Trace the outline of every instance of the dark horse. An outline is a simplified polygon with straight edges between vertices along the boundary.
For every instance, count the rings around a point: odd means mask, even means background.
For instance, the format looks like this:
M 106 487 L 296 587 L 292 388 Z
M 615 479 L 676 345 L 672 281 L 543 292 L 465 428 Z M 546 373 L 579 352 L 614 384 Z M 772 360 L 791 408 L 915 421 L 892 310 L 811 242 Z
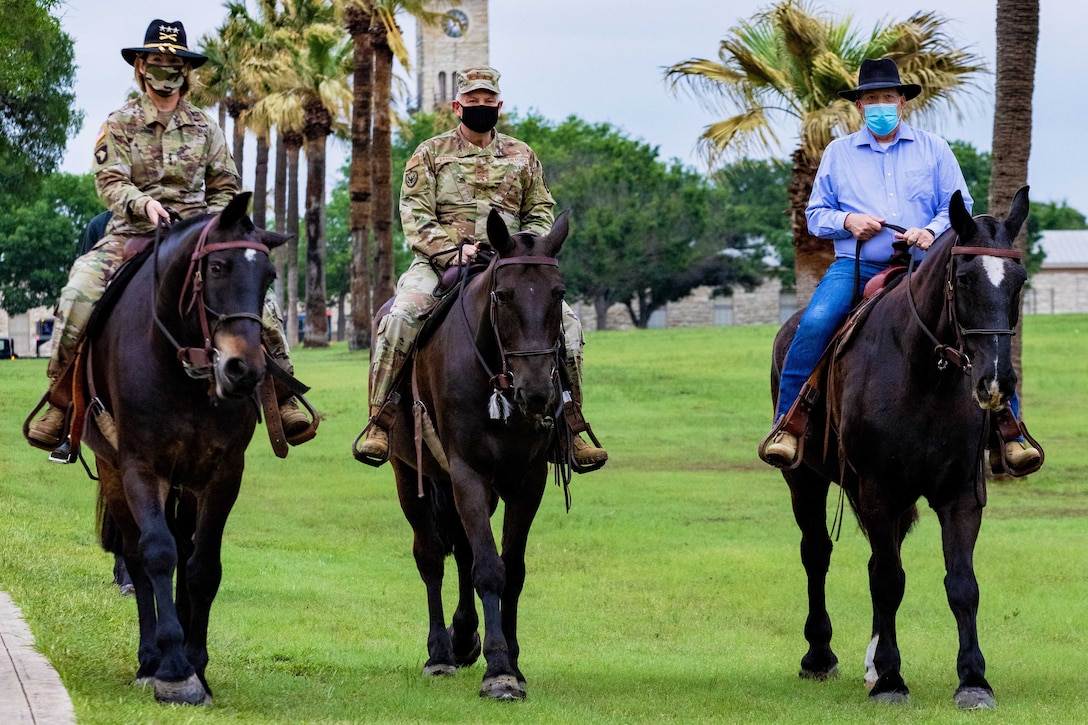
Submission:
M 808 579 L 808 615 L 804 630 L 809 647 L 801 662 L 801 677 L 821 679 L 837 675 L 837 659 L 830 646 L 832 629 L 825 602 L 825 587 L 832 546 L 825 518 L 829 482 L 839 482 L 871 544 L 869 571 L 873 613 L 873 637 L 866 659 L 866 681 L 873 699 L 895 702 L 908 698 L 896 636 L 896 613 L 904 595 L 905 577 L 900 555 L 902 542 L 917 518 L 916 500 L 924 496 L 940 521 L 946 570 L 945 588 L 959 633 L 957 705 L 964 708 L 993 707 L 995 702 L 978 642 L 976 623 L 979 595 L 972 559 L 986 498 L 982 459 L 987 447 L 989 412 L 1007 404 L 1017 382 L 1010 355 L 1010 338 L 1018 318 L 1021 288 L 1027 275 L 1012 244 L 1029 211 L 1026 186 L 1016 193 L 1008 219 L 1001 221 L 985 214 L 972 219 L 957 191 L 950 208 L 952 230 L 937 240 L 917 269 L 877 300 L 850 340 L 833 360 L 826 382 L 826 397 L 812 413 L 801 466 L 782 472 L 790 488 L 795 518 L 802 532 L 801 557 Z M 798 322 L 796 315 L 776 337 L 772 370 L 772 396 L 777 396 L 779 371 Z
M 560 406 L 559 375 L 562 346 L 562 302 L 565 291 L 555 259 L 568 233 L 566 213 L 560 216 L 550 232 L 541 238 L 525 232 L 510 235 L 500 215 L 492 210 L 486 229 L 496 253 L 487 270 L 466 283 L 444 321 L 414 356 L 413 385 L 419 394 L 405 395 L 391 439 L 391 458 L 403 512 L 415 532 L 413 554 L 427 593 L 429 621 L 425 675 L 447 675 L 476 661 L 481 650 L 473 589 L 482 600 L 484 623 L 483 654 L 487 663 L 479 695 L 503 700 L 525 698 L 527 685 L 518 664 L 517 613 L 524 581 L 527 537 L 546 486 L 549 456 L 556 434 L 554 415 Z M 457 565 L 459 598 L 450 629 L 446 629 L 441 592 L 445 557 L 452 552 Z M 413 409 L 430 415 L 441 443 L 440 462 L 426 444 L 420 447 L 418 464 Z M 501 497 L 506 505 L 500 558 L 489 520 Z M 489 398 L 494 409 L 509 405 L 507 419 L 489 417 Z
M 178 223 L 134 274 L 107 314 L 92 321 L 93 343 L 90 358 L 91 420 L 84 438 L 96 455 L 104 541 L 115 525 L 122 535 L 124 559 L 135 586 L 140 631 L 137 684 L 153 684 L 158 701 L 201 705 L 212 701 L 205 677 L 209 612 L 222 578 L 220 551 L 224 525 L 238 494 L 246 451 L 259 416 L 253 393 L 267 366 L 261 344 L 261 316 L 265 292 L 275 276 L 268 250 L 285 242 L 288 237 L 257 229 L 245 213 L 250 194 L 239 194 L 219 216 L 205 216 Z M 178 357 L 187 357 L 192 364 L 183 367 Z M 177 601 L 172 583 L 177 568 Z

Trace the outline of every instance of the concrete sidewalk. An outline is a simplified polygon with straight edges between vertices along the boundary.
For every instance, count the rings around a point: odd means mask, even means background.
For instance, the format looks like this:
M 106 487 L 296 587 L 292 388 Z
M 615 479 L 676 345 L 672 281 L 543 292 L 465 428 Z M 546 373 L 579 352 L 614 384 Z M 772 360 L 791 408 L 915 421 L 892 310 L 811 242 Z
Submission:
M 34 639 L 18 608 L 7 594 L 0 590 L 0 723 L 7 725 L 68 725 L 76 722 L 73 706 L 60 678 L 47 659 L 33 648 Z

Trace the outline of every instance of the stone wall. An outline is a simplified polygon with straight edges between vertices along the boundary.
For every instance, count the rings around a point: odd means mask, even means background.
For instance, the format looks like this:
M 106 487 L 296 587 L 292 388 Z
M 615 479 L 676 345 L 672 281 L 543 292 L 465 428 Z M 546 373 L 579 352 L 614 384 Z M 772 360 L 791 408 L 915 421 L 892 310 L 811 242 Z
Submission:
M 1088 312 L 1088 269 L 1052 269 L 1039 271 L 1031 279 L 1030 288 L 1023 291 L 1023 307 L 1025 314 L 1044 314 L 1081 313 Z

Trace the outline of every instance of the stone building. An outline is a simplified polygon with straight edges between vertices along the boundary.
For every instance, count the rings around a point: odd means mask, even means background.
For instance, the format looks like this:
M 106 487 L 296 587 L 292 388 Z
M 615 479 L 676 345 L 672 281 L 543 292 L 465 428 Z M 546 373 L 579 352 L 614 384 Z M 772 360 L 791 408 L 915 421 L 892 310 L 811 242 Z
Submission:
M 1088 312 L 1088 230 L 1048 230 L 1043 232 L 1040 244 L 1046 256 L 1041 268 L 1030 280 L 1030 287 L 1023 291 L 1023 309 L 1025 314 L 1055 314 L 1076 312 L 1081 313 Z
M 460 22 L 450 20 L 431 26 L 417 22 L 416 54 L 418 105 L 420 111 L 429 112 L 448 106 L 454 95 L 454 72 L 470 67 L 489 65 L 489 41 L 488 0 L 464 0 L 456 7 L 433 7 L 438 12 L 446 11 Z

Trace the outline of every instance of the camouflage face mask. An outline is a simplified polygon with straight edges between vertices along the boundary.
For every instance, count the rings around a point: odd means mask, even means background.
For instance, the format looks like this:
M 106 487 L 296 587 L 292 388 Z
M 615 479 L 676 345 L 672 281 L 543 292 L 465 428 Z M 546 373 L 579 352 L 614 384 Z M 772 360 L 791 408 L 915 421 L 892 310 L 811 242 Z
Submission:
M 162 97 L 168 97 L 179 91 L 184 86 L 186 74 L 183 66 L 168 66 L 147 64 L 144 76 L 147 85 L 158 95 Z

